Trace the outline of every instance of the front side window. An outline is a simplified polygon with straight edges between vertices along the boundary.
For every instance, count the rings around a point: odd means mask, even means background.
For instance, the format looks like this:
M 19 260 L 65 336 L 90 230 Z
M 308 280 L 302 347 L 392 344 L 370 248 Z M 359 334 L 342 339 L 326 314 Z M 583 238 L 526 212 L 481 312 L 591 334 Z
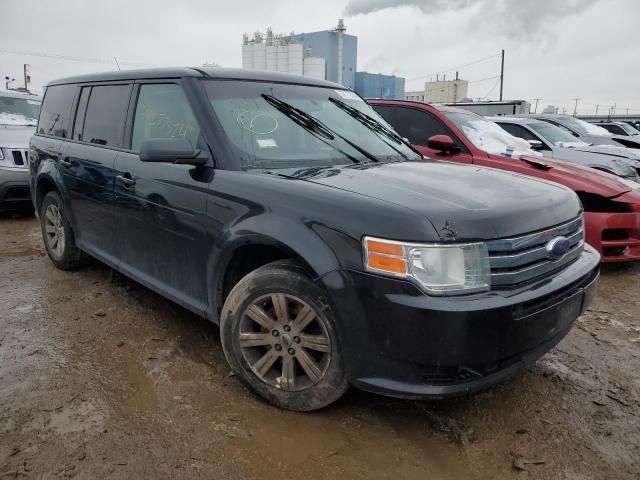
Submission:
M 193 146 L 197 145 L 200 129 L 186 97 L 181 87 L 176 84 L 146 84 L 141 85 L 136 107 L 133 127 L 131 147 L 132 151 L 139 151 L 143 142 L 150 139 L 184 137 L 190 140 Z
M 82 141 L 90 143 L 107 146 L 122 147 L 122 135 L 129 97 L 130 85 L 103 85 L 92 87 L 85 113 Z
M 421 159 L 383 119 L 357 95 L 350 91 L 323 87 L 244 81 L 237 82 L 210 80 L 204 82 L 208 96 L 232 148 L 244 168 L 320 167 L 372 161 L 394 161 L 406 159 Z
M 428 113 L 417 109 L 404 107 L 384 106 L 379 111 L 388 122 L 394 126 L 400 135 L 409 140 L 410 144 L 417 145 L 426 146 L 430 137 L 438 134 L 452 136 L 448 128 L 441 122 Z
M 527 140 L 534 140 L 541 141 L 538 137 L 522 126 L 508 123 L 503 123 L 497 122 L 501 127 L 513 136 Z
M 70 115 L 73 102 L 77 87 L 74 85 L 59 85 L 47 87 L 39 119 L 37 130 L 39 134 L 59 137 L 64 138 L 69 138 L 71 134 L 71 124 Z
M 23 98 L 11 96 L 2 96 L 0 93 L 0 125 L 9 125 L 32 126 L 36 126 L 40 105 L 40 101 L 30 98 Z

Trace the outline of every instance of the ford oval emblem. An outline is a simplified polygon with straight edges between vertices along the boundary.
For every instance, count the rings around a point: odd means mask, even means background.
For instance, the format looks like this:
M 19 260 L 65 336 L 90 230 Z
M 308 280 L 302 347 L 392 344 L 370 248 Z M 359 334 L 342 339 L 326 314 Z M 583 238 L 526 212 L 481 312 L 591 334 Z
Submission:
M 558 260 L 564 257 L 569 251 L 571 246 L 569 241 L 566 237 L 560 236 L 554 238 L 548 242 L 546 246 L 547 258 L 551 260 Z

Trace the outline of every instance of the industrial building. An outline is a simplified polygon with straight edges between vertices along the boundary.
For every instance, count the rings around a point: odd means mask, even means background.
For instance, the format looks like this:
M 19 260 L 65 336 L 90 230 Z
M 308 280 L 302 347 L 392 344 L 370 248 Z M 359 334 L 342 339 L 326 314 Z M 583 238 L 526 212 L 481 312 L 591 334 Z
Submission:
M 405 100 L 425 102 L 426 103 L 456 103 L 468 99 L 468 81 L 456 78 L 455 80 L 440 80 L 425 82 L 424 90 L 406 92 L 404 96 Z
M 405 97 L 405 79 L 394 75 L 388 75 L 376 74 L 364 71 L 355 73 L 355 90 L 361 97 L 367 98 L 402 99 Z
M 243 34 L 242 53 L 242 67 L 247 68 L 282 72 L 308 76 L 313 78 L 324 79 L 342 84 L 348 88 L 354 89 L 357 58 L 357 36 L 347 35 L 343 20 L 340 19 L 336 28 L 332 30 L 297 34 L 292 33 L 288 35 L 282 34 L 274 35 L 272 30 L 268 28 L 265 35 L 257 31 L 250 39 L 248 34 Z

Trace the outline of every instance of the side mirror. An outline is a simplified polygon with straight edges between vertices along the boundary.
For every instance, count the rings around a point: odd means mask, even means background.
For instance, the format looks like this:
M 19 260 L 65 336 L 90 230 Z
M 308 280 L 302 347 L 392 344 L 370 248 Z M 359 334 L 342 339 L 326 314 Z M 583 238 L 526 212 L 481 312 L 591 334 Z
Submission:
M 429 148 L 445 153 L 455 152 L 458 148 L 453 140 L 450 136 L 446 135 L 439 134 L 428 138 L 427 145 Z
M 200 150 L 194 148 L 188 139 L 183 137 L 178 137 L 174 138 L 157 138 L 146 140 L 141 144 L 139 156 L 140 160 L 144 162 L 151 162 L 198 165 L 202 165 L 206 163 L 207 159 L 203 156 L 199 156 Z
M 535 140 L 528 140 L 529 145 L 532 150 L 536 150 L 537 151 L 542 150 L 545 148 L 543 143 L 541 142 L 543 141 Z

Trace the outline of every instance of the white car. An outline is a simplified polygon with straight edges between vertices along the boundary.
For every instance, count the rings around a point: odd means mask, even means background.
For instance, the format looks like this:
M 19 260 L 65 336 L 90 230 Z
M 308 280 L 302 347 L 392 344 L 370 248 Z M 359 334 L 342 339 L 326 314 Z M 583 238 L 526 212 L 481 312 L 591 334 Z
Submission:
M 0 209 L 9 209 L 14 208 L 32 210 L 29 188 L 29 174 L 28 151 L 29 139 L 35 131 L 41 102 L 40 98 L 34 95 L 11 91 L 0 91 Z

